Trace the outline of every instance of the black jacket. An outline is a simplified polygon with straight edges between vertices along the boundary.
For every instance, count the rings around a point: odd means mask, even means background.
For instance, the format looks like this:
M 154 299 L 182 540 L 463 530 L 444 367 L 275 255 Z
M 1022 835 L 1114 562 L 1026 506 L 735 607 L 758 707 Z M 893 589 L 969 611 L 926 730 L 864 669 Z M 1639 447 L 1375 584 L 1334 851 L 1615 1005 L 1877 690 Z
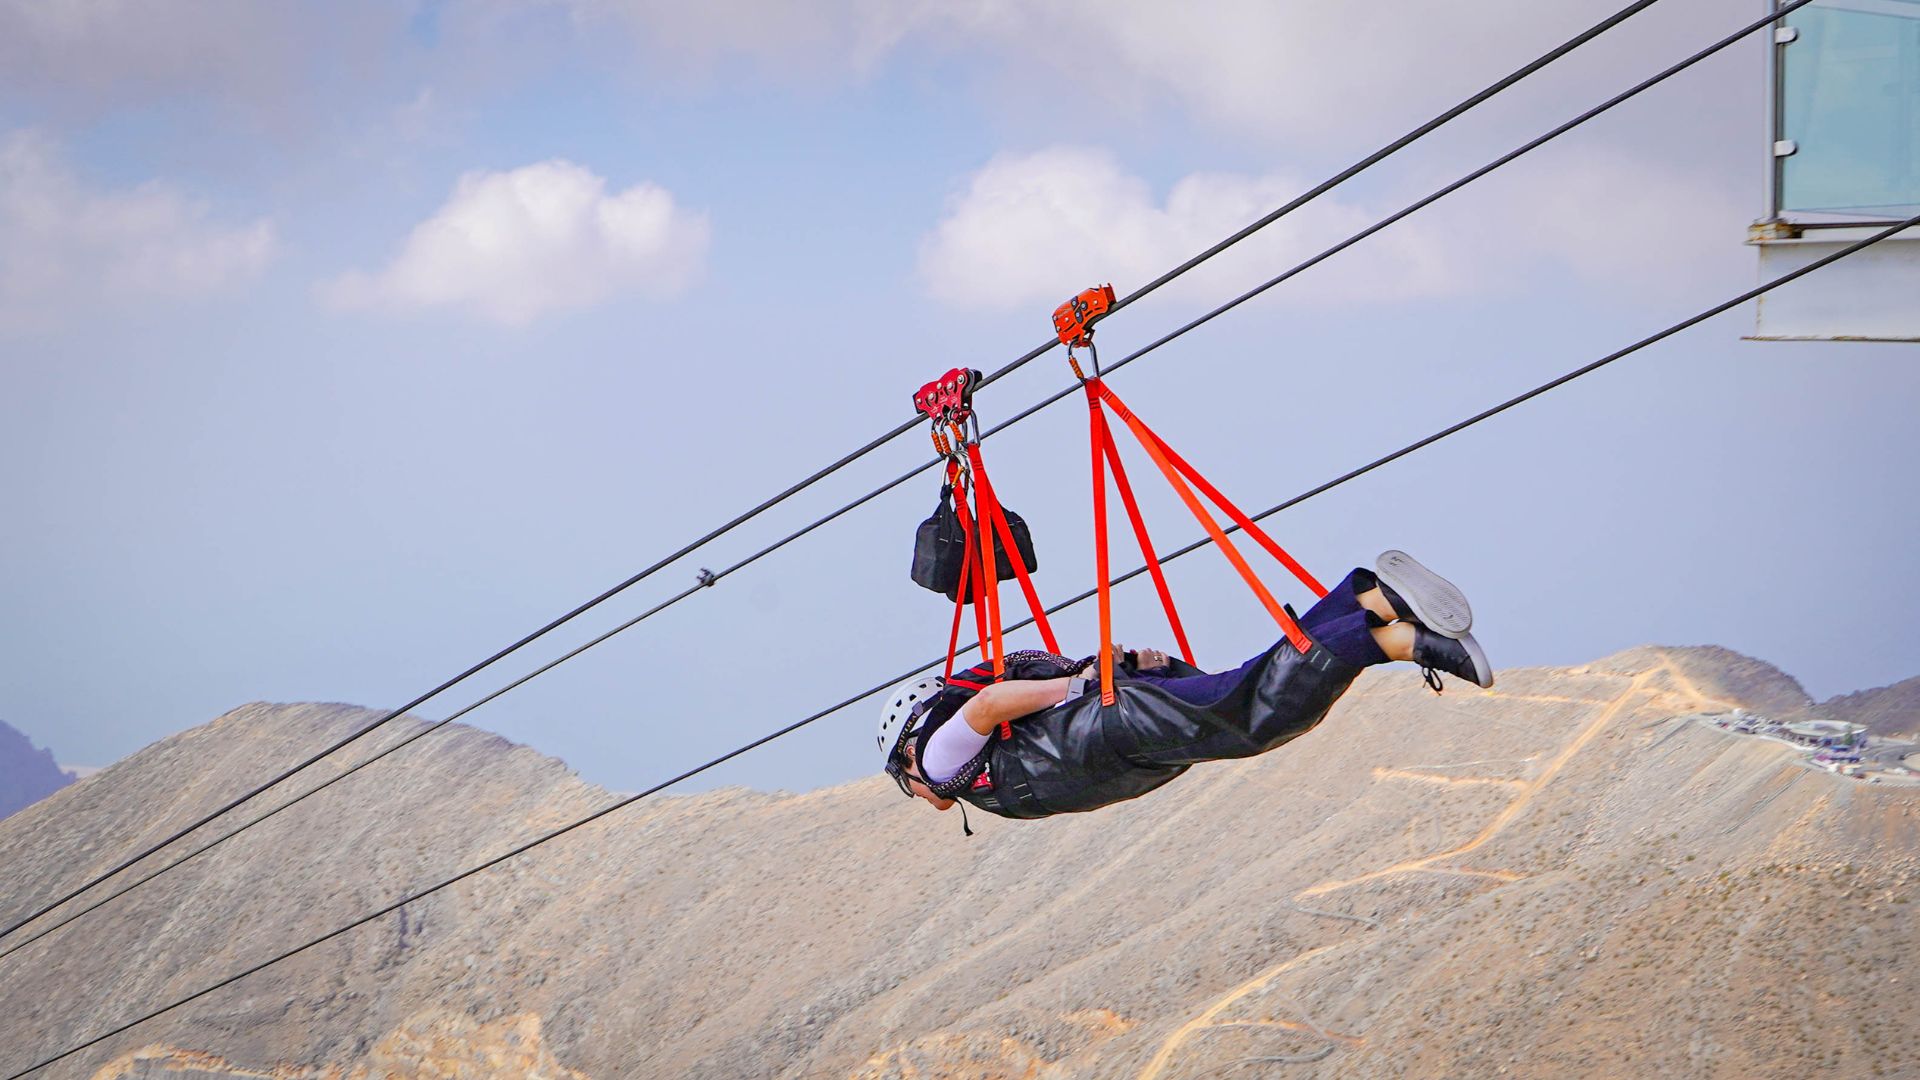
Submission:
M 1221 700 L 1202 707 L 1181 701 L 1154 684 L 1116 670 L 1116 704 L 1103 708 L 1097 687 L 1079 697 L 1013 722 L 1010 740 L 995 736 L 961 775 L 935 789 L 986 811 L 1010 818 L 1035 818 L 1090 810 L 1147 794 L 1199 762 L 1246 757 L 1266 752 L 1306 732 L 1320 722 L 1360 671 L 1317 644 L 1304 656 L 1283 638 L 1255 663 L 1241 683 Z M 1057 677 L 1062 673 L 1017 675 L 1009 657 L 1008 677 Z M 1175 675 L 1196 671 L 1176 661 Z M 942 722 L 958 709 L 957 701 L 940 718 Z

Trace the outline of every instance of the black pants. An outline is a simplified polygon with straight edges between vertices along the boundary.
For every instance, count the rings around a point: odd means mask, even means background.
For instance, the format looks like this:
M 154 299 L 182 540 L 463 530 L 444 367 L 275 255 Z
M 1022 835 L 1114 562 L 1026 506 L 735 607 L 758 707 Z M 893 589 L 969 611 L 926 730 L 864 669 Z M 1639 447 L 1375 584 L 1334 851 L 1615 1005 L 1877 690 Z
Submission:
M 1349 665 L 1363 667 L 1390 662 L 1372 637 L 1372 629 L 1379 624 L 1358 601 L 1358 595 L 1378 584 L 1372 572 L 1357 568 L 1299 619 L 1300 628 L 1315 642 Z M 1265 651 L 1232 670 L 1211 674 L 1180 676 L 1139 673 L 1134 679 L 1155 685 L 1183 701 L 1204 707 L 1230 694 L 1266 656 Z

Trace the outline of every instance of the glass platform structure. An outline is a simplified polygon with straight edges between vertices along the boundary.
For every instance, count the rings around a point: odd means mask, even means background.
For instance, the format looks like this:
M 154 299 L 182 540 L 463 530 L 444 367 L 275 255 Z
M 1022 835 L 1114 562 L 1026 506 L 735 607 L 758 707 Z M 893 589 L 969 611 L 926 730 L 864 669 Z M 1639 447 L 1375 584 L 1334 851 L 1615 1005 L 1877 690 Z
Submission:
M 1816 0 L 1779 20 L 1770 39 L 1770 132 L 1767 212 L 1749 231 L 1748 241 L 1758 249 L 1762 281 L 1787 272 L 1920 211 L 1920 0 Z M 1920 341 L 1920 232 L 1920 228 L 1890 239 L 1759 299 L 1753 340 Z

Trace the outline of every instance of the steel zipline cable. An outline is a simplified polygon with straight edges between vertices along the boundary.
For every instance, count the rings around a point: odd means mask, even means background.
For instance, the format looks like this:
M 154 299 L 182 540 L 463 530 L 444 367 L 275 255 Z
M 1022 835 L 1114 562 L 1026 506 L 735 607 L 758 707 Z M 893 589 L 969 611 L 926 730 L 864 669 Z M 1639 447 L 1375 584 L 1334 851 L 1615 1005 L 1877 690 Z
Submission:
M 419 739 L 434 732 L 694 594 L 702 588 L 748 566 L 940 464 L 942 459 L 933 459 L 752 554 L 431 725 L 421 729 L 236 828 L 0 951 L 0 961 L 168 872 Z M 1757 20 L 1516 149 L 1377 222 L 1107 366 L 1109 374 L 1359 242 L 1432 203 L 1566 133 L 1733 44 L 1745 36 L 1811 0 L 1793 0 L 1779 13 Z M 1059 391 L 985 431 L 984 439 L 1079 391 L 1077 384 Z
M 920 417 L 899 425 L 680 548 L 449 679 L 292 766 L 48 903 L 0 929 L 2 940 L 73 899 L 116 876 L 335 753 L 607 601 L 918 426 Z M 1417 127 L 1117 301 L 1110 310 L 1117 311 L 1151 293 L 1310 202 L 1659 1 L 1635 0 L 1549 51 Z M 990 384 L 1053 349 L 1059 342 L 1054 338 L 989 374 L 980 385 Z M 716 582 L 723 574 L 702 578 L 699 584 L 648 610 L 643 619 Z M 884 492 L 930 466 L 924 466 L 795 535 L 791 540 Z
M 5 1080 L 18 1079 L 349 932 L 684 781 L 796 731 L 946 661 L 942 655 L 889 678 L 806 717 L 635 794 L 625 796 L 604 807 L 326 933 L 8 1076 Z M 1571 382 L 1908 229 L 1920 226 L 1920 213 L 1669 326 L 1642 339 L 1391 452 L 1258 513 L 1251 519 L 1261 521 Z M 1204 537 L 1162 557 L 1163 564 L 1213 544 Z M 1097 595 L 1091 588 L 1045 609 L 1051 615 Z M 1129 581 L 1148 571 L 1143 565 L 1113 579 L 1113 585 Z M 1034 623 L 1031 616 L 1006 628 L 1010 632 Z

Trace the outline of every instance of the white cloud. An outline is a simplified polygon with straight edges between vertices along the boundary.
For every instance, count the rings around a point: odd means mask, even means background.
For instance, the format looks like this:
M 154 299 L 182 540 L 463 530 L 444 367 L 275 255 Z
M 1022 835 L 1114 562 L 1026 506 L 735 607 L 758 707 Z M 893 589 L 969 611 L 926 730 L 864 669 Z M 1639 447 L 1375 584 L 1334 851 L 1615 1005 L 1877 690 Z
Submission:
M 1755 210 L 1735 187 L 1699 171 L 1676 166 L 1664 160 L 1608 147 L 1569 145 L 1547 159 L 1490 180 L 1479 200 L 1493 209 L 1503 227 L 1462 239 L 1477 249 L 1474 257 L 1491 265 L 1506 261 L 1512 274 L 1524 273 L 1528 263 L 1549 263 L 1583 281 L 1633 292 L 1660 292 L 1691 281 L 1734 282 L 1751 273 L 1753 254 L 1742 242 Z
M 323 4 L 263 3 L 251 0 L 0 0 L 0 91 L 16 104 L 38 105 L 49 119 L 83 117 L 101 107 L 148 107 L 157 101 L 207 103 L 272 122 L 271 133 L 295 118 L 305 128 L 338 111 L 347 101 L 388 94 L 396 58 L 402 54 L 410 6 L 381 0 L 331 0 Z
M 208 206 L 155 181 L 122 191 L 91 191 L 73 174 L 50 142 L 32 132 L 15 132 L 0 143 L 0 325 L 40 325 L 73 310 L 144 298 L 190 298 L 210 295 L 256 277 L 275 252 L 275 230 L 265 218 L 241 225 L 213 222 Z
M 748 59 L 771 71 L 815 77 L 836 70 L 865 74 L 910 38 L 951 27 L 954 16 L 948 4 L 925 0 L 724 0 L 688 4 L 682 0 L 559 0 L 587 36 L 596 37 L 609 25 L 623 28 L 649 57 L 684 71 Z
M 1088 99 L 1133 112 L 1167 100 L 1181 102 L 1198 118 L 1245 134 L 1319 139 L 1397 115 L 1408 100 L 1423 102 L 1451 94 L 1461 72 L 1472 68 L 1457 47 L 1472 34 L 1474 55 L 1497 55 L 1502 41 L 1525 36 L 1530 26 L 1553 19 L 1556 5 L 1520 0 L 1481 0 L 1464 11 L 1456 4 L 1276 4 L 1266 0 L 1207 0 L 1169 5 L 1161 0 L 1012 0 L 976 8 L 965 31 L 1028 64 L 1044 64 L 1066 77 Z
M 205 88 L 225 84 L 254 88 L 275 79 L 286 57 L 285 21 L 249 0 L 222 0 L 158 5 L 139 0 L 0 0 L 0 66 L 7 82 L 25 86 L 54 82 L 68 89 L 102 90 L 113 84 L 150 87 Z
M 1009 116 L 1099 125 L 1163 119 L 1166 111 L 1300 154 L 1371 145 L 1475 90 L 1597 19 L 1600 10 L 1574 0 L 1472 0 L 1455 4 L 1282 4 L 1267 0 L 838 0 L 481 0 L 424 6 L 379 0 L 337 0 L 321 5 L 229 0 L 0 0 L 0 91 L 55 101 L 57 112 L 88 100 L 124 104 L 185 97 L 262 113 L 276 125 L 312 128 L 355 108 L 412 96 L 425 78 L 451 103 L 492 94 L 550 65 L 606 62 L 609 48 L 642 57 L 622 64 L 651 86 L 693 74 L 737 83 L 741 76 L 831 83 L 868 78 L 889 66 L 920 79 L 960 80 L 939 90 L 998 103 Z M 1619 86 L 1623 77 L 1753 15 L 1742 0 L 1701 0 L 1636 16 L 1502 100 L 1494 109 L 1558 113 L 1561 90 L 1576 84 L 1573 101 Z
M 1057 300 L 1095 281 L 1112 281 L 1123 295 L 1292 199 L 1308 186 L 1292 177 L 1199 173 L 1178 180 L 1160 203 L 1146 181 L 1125 172 L 1111 154 L 1093 148 L 1061 147 L 1024 155 L 1001 156 L 973 175 L 920 247 L 919 270 L 933 294 L 958 306 L 1011 307 Z M 1430 233 L 1415 225 L 1387 232 L 1292 281 L 1280 295 L 1298 302 L 1372 301 L 1441 294 L 1454 288 L 1446 252 Z M 1379 215 L 1325 195 L 1167 287 L 1179 293 L 1218 299 L 1252 286 L 1366 225 Z
M 668 190 L 645 183 L 609 195 L 605 179 L 569 161 L 552 160 L 504 172 L 476 171 L 462 176 L 445 205 L 413 229 L 390 266 L 374 274 L 350 273 L 322 286 L 323 296 L 340 307 L 416 308 L 454 306 L 507 325 L 522 325 L 548 313 L 592 307 L 617 295 L 672 296 L 687 287 L 702 270 L 710 233 L 705 215 L 681 210 Z
M 1512 296 L 1542 287 L 1620 297 L 1676 299 L 1704 289 L 1707 295 L 1750 282 L 1753 256 L 1743 241 L 1754 211 L 1737 178 L 1672 161 L 1669 157 L 1608 146 L 1569 142 L 1543 151 L 1479 181 L 1393 228 L 1421 221 L 1442 234 L 1462 293 Z M 1428 174 L 1420 184 L 1438 187 L 1449 175 Z
M 721 0 L 693 5 L 676 0 L 528 0 L 562 5 L 591 40 L 616 27 L 651 61 L 648 71 L 752 65 L 757 72 L 812 78 L 860 78 L 901 57 L 970 55 L 992 64 L 992 76 L 967 89 L 998 97 L 1023 114 L 1042 101 L 1050 118 L 1095 124 L 1123 123 L 1173 102 L 1194 118 L 1240 135 L 1341 148 L 1399 133 L 1597 21 L 1603 10 L 1576 0 L 1470 0 L 1466 3 L 1281 4 L 1268 0 L 983 0 L 935 3 L 930 0 Z M 1631 19 L 1557 66 L 1553 79 L 1596 77 L 1610 88 L 1655 55 L 1753 16 L 1736 0 L 1704 0 L 1682 13 L 1653 12 Z
M 1736 185 L 1660 158 L 1604 147 L 1569 144 L 1492 176 L 1374 235 L 1282 284 L 1265 303 L 1366 304 L 1424 297 L 1512 294 L 1549 278 L 1615 293 L 1664 294 L 1691 284 L 1713 289 L 1750 273 L 1751 254 L 1740 241 L 1752 212 Z M 958 307 L 1007 308 L 1049 304 L 1095 281 L 1110 281 L 1124 295 L 1297 197 L 1311 185 L 1291 176 L 1196 173 L 1180 179 L 1160 201 L 1147 181 L 1126 172 L 1111 153 L 1092 148 L 1058 147 L 1030 154 L 1000 156 L 971 175 L 920 244 L 918 269 L 930 294 Z M 1168 293 L 1210 303 L 1221 302 L 1304 261 L 1401 208 L 1412 195 L 1372 207 L 1351 203 L 1334 191 L 1281 219 L 1165 287 Z M 1437 187 L 1451 176 L 1430 176 L 1420 185 Z

